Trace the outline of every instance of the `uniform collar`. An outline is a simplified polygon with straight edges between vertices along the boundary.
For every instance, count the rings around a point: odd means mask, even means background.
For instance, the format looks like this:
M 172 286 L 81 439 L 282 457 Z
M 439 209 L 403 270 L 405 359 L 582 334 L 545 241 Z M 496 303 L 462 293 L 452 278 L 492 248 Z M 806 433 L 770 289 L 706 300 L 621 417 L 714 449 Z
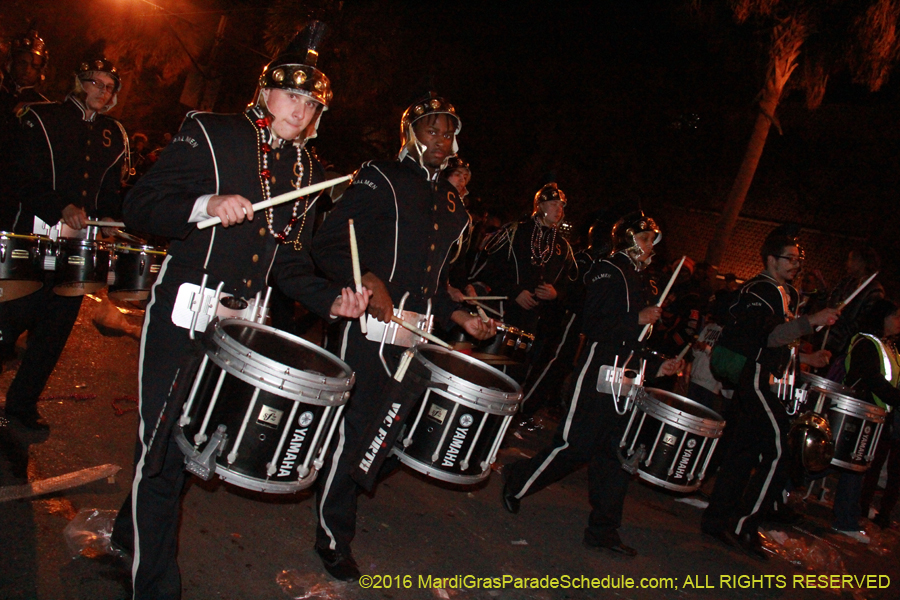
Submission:
M 415 171 L 429 181 L 436 182 L 440 175 L 440 171 L 437 171 L 433 176 L 427 168 L 409 154 L 408 154 L 400 159 L 400 162 L 408 168 Z
M 66 98 L 66 102 L 71 102 L 81 113 L 83 121 L 88 122 L 94 122 L 97 117 L 98 112 L 94 112 L 89 118 L 87 115 L 87 109 L 85 105 L 73 94 L 75 93 L 70 93 Z

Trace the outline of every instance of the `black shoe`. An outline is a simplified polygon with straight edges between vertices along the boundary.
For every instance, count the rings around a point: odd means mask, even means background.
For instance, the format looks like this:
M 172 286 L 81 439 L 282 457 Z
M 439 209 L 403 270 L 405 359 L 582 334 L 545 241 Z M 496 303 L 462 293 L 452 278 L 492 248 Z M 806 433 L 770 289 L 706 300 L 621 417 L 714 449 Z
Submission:
M 42 418 L 40 414 L 36 411 L 31 412 L 25 411 L 11 411 L 7 409 L 4 414 L 10 419 L 18 423 L 28 429 L 35 431 L 49 431 L 50 427 Z
M 588 548 L 594 550 L 607 550 L 617 554 L 623 555 L 627 557 L 634 557 L 638 554 L 637 550 L 622 543 L 621 541 L 606 545 L 607 544 L 599 544 L 588 542 L 587 540 L 583 540 L 583 545 Z
M 787 525 L 793 525 L 798 523 L 803 519 L 803 515 L 789 507 L 785 506 L 782 506 L 777 510 L 770 511 L 766 516 L 764 520 L 769 523 Z
M 504 483 L 502 491 L 502 504 L 506 511 L 512 514 L 518 514 L 520 507 L 520 499 L 516 498 L 514 493 L 509 488 L 508 479 L 504 479 Z
M 321 560 L 325 569 L 331 576 L 340 581 L 353 582 L 357 581 L 360 577 L 360 572 L 357 564 L 351 556 L 346 556 L 337 551 L 316 546 L 315 549 Z
M 761 544 L 761 539 L 759 533 L 755 531 L 751 531 L 740 534 L 736 538 L 737 546 L 747 555 L 757 560 L 764 561 L 768 560 L 768 554 Z
M 729 548 L 733 548 L 737 546 L 737 540 L 735 535 L 729 531 L 725 530 L 709 531 L 703 529 L 703 534 L 714 539 L 724 546 Z

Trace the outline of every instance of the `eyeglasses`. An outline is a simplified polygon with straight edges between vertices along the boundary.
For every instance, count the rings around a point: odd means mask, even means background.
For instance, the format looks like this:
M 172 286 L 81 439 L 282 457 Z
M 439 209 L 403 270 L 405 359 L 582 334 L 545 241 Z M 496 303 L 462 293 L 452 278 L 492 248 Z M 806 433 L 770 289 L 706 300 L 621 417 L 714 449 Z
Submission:
M 792 265 L 802 265 L 805 259 L 803 256 L 792 256 L 776 255 L 776 258 L 783 259 L 787 261 Z
M 116 84 L 104 84 L 94 79 L 82 79 L 82 84 L 89 84 L 94 87 L 97 91 L 101 92 L 105 91 L 111 94 L 115 93 L 116 89 Z

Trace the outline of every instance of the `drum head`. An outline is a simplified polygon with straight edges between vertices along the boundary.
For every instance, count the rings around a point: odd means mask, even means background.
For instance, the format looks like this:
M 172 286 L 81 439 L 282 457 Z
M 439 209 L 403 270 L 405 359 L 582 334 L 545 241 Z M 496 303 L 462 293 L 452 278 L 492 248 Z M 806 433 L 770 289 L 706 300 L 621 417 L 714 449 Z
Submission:
M 0 282 L 0 302 L 4 302 L 14 300 L 31 294 L 43 287 L 43 283 L 39 281 L 23 280 L 5 280 Z
M 659 389 L 653 388 L 646 388 L 646 392 L 653 398 L 659 402 L 677 411 L 705 420 L 722 421 L 722 417 L 714 411 L 692 400 L 674 393 Z
M 417 351 L 419 355 L 438 368 L 475 386 L 486 389 L 494 390 L 505 394 L 516 395 L 521 394 L 521 389 L 513 380 L 503 373 L 468 356 L 431 345 L 418 346 Z
M 855 395 L 855 390 L 851 388 L 817 375 L 806 372 L 800 372 L 799 377 L 800 381 L 805 384 L 810 388 L 816 388 L 830 392 L 835 392 L 842 395 L 851 397 Z
M 330 378 L 346 378 L 350 376 L 346 364 L 319 348 L 301 339 L 284 332 L 248 321 L 237 319 L 231 319 L 220 322 L 221 330 L 228 336 L 251 351 L 280 364 L 301 371 L 311 372 Z

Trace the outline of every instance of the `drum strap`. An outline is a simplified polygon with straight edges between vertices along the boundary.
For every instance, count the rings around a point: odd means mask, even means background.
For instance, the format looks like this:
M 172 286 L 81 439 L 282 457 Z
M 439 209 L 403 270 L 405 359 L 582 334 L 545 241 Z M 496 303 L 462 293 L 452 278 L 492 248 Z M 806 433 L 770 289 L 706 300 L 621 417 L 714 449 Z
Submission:
M 384 399 L 372 418 L 354 453 L 356 464 L 351 473 L 351 477 L 366 491 L 371 491 L 378 479 L 378 475 L 384 462 L 392 452 L 395 443 L 410 412 L 430 386 L 435 387 L 419 370 L 428 371 L 419 361 L 412 361 L 402 384 L 390 379 L 382 393 L 369 399 L 376 402 L 379 397 Z
M 157 422 L 149 441 L 145 472 L 147 477 L 155 477 L 161 472 L 164 465 L 172 430 L 180 415 L 183 406 L 189 394 L 204 353 L 199 344 L 195 344 L 194 350 L 183 357 L 175 376 Z

